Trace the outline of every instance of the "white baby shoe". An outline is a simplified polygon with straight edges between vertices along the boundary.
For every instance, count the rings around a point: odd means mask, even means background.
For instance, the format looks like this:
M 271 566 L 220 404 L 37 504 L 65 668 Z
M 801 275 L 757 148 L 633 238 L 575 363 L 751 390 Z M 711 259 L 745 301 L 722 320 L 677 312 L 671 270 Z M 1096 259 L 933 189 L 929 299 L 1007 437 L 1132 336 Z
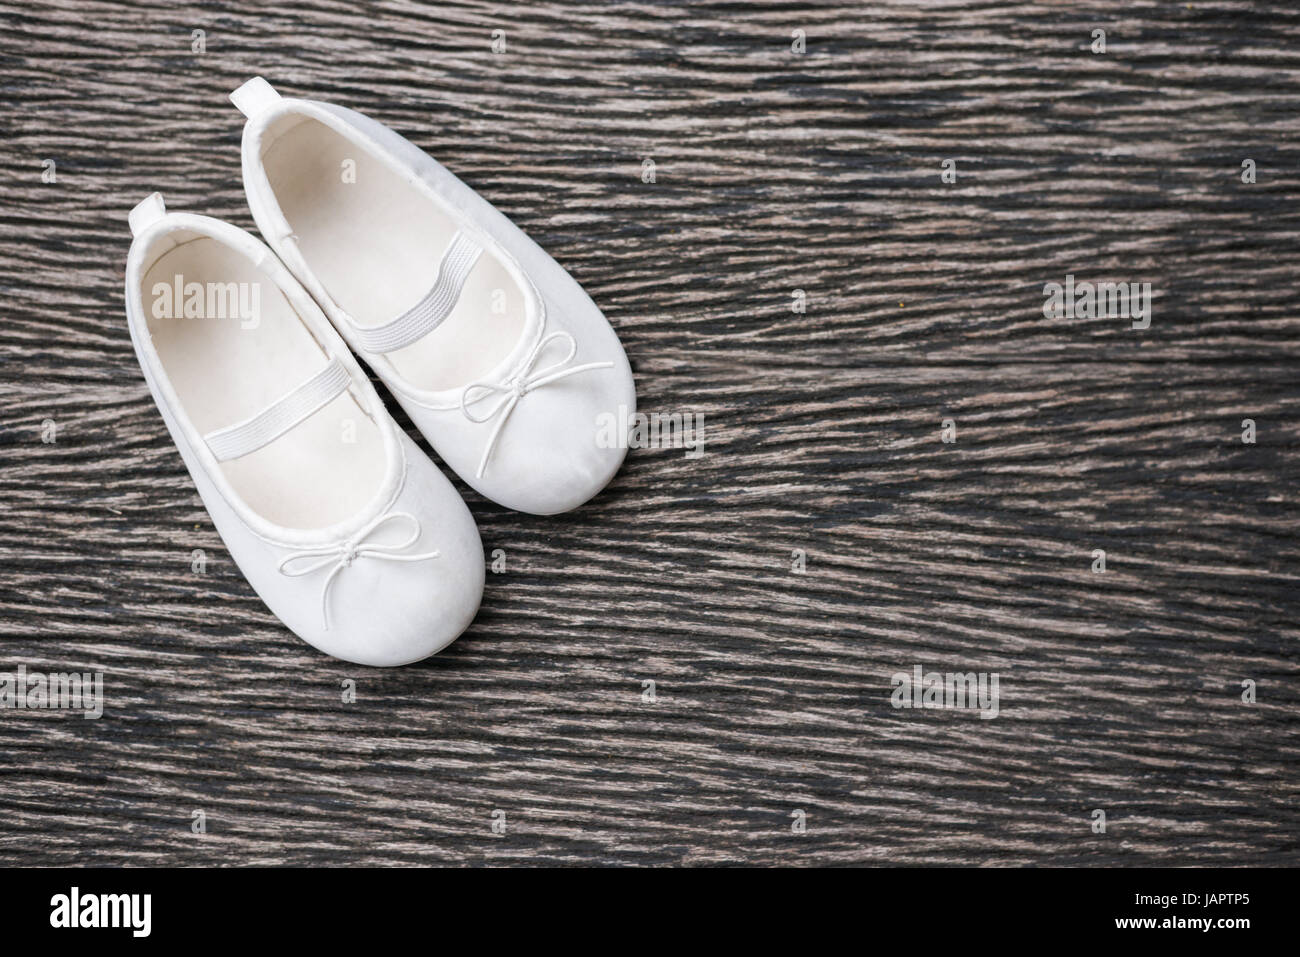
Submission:
M 161 196 L 155 192 L 129 214 L 133 240 L 126 267 L 126 308 L 131 337 L 151 392 L 231 556 L 268 607 L 302 639 L 329 655 L 363 665 L 388 666 L 415 662 L 444 648 L 471 623 L 484 585 L 484 556 L 475 523 L 455 488 L 393 421 L 369 381 L 318 307 L 267 247 L 242 230 L 209 217 L 166 212 Z
M 626 438 L 611 423 L 626 422 L 635 410 L 634 379 L 619 340 L 602 313 L 564 269 L 497 210 L 434 160 L 390 129 L 356 112 L 326 103 L 281 97 L 259 76 L 230 95 L 247 119 L 242 139 L 243 177 L 250 208 L 265 239 L 310 292 L 358 355 L 378 374 L 445 462 L 482 495 L 510 508 L 543 515 L 569 510 L 591 498 L 611 480 L 625 456 Z

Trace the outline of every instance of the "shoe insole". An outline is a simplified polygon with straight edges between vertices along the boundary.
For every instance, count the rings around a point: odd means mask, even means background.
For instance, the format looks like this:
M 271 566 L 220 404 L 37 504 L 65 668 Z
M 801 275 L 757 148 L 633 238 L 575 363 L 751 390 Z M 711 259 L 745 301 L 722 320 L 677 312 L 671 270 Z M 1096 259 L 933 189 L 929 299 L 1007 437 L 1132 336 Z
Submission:
M 363 328 L 383 325 L 414 306 L 433 286 L 441 259 L 458 227 L 434 204 L 384 163 L 316 119 L 291 116 L 282 122 L 293 122 L 264 148 L 263 161 L 267 177 L 304 258 L 333 300 Z M 518 341 L 524 326 L 524 295 L 502 264 L 486 250 L 478 259 L 453 310 L 443 323 L 415 343 L 386 355 L 400 375 L 415 388 L 433 390 L 455 389 L 477 380 L 501 362 Z
M 212 238 L 198 237 L 166 251 L 144 274 L 142 293 L 148 328 L 165 372 L 195 428 L 203 434 L 241 422 L 258 413 L 320 371 L 329 357 L 272 279 L 241 254 Z M 385 473 L 382 437 L 378 428 L 347 390 L 284 434 L 254 452 L 222 463 L 220 467 L 239 496 L 256 512 L 274 524 L 298 529 L 321 528 L 352 516 L 374 497 Z M 203 317 L 186 317 L 181 304 L 172 303 L 177 275 L 183 284 L 200 283 L 205 291 Z M 206 314 L 208 283 L 223 284 L 229 304 L 226 318 Z M 242 295 L 242 304 L 257 309 L 240 317 L 233 296 Z M 161 290 L 163 285 L 173 288 L 170 297 Z

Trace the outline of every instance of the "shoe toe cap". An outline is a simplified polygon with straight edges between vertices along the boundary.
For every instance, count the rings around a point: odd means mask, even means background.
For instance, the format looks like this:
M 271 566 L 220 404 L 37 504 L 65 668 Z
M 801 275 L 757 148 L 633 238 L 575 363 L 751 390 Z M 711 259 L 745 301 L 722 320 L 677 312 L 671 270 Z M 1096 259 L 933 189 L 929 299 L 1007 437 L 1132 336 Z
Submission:
M 484 563 L 481 545 L 471 523 L 468 535 L 461 531 L 437 534 L 437 556 L 404 562 L 364 557 L 340 571 L 324 600 L 319 624 L 299 633 L 304 639 L 331 656 L 362 665 L 385 667 L 413 663 L 437 653 L 453 642 L 471 624 L 481 601 L 484 579 Z
M 572 510 L 594 497 L 612 480 L 625 459 L 627 448 L 625 423 L 635 410 L 636 398 L 631 375 L 624 361 L 621 368 L 595 370 L 541 388 L 522 399 L 503 429 L 475 486 L 488 497 L 509 508 L 538 515 L 550 515 Z

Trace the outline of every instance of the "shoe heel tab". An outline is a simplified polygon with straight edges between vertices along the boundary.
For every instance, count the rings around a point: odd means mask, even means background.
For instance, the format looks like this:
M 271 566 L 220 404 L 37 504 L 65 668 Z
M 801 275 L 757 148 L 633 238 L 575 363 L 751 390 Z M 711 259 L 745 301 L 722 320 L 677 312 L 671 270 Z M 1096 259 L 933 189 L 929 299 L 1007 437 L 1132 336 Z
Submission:
M 128 220 L 133 237 L 140 235 L 143 231 L 166 215 L 166 207 L 161 193 L 154 192 L 136 205 L 129 213 Z
M 262 76 L 254 76 L 229 95 L 230 100 L 246 118 L 251 118 L 265 110 L 280 100 L 280 96 Z

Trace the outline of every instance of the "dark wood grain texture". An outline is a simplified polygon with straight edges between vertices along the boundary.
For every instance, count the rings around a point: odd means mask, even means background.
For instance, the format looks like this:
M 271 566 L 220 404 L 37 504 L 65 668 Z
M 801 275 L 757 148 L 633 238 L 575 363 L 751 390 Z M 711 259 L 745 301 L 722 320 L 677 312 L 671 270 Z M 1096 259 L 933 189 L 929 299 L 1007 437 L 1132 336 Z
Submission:
M 0 295 L 0 670 L 103 670 L 108 707 L 98 722 L 65 713 L 0 711 L 0 864 L 389 864 L 1300 864 L 1300 316 L 1300 10 L 1246 2 L 869 5 L 448 3 L 148 4 L 0 2 Z M 506 573 L 490 574 L 479 619 L 447 652 L 415 667 L 373 671 L 324 658 L 277 624 L 229 560 L 147 393 L 128 339 L 121 303 L 129 208 L 147 193 L 253 230 L 238 175 L 241 122 L 225 95 L 256 72 L 287 94 L 335 101 L 377 117 L 425 148 L 527 230 L 586 286 L 627 346 L 643 410 L 705 413 L 707 454 L 635 450 L 611 487 L 582 510 L 549 519 L 506 512 L 458 484 Z M 1001 674 L 1001 715 L 893 709 L 890 675 L 914 666 Z M 1043 284 L 1066 276 L 1153 284 L 1153 321 L 1044 319 Z M 1107 30 L 1107 53 L 1090 52 L 1093 29 Z M 940 181 L 943 159 L 957 160 L 957 183 Z M 956 420 L 958 441 L 941 442 L 942 419 Z M 204 575 L 190 570 L 194 548 L 210 556 Z M 56 160 L 57 183 L 42 183 L 42 160 Z M 1257 703 L 1241 702 L 1243 679 L 1257 682 Z

